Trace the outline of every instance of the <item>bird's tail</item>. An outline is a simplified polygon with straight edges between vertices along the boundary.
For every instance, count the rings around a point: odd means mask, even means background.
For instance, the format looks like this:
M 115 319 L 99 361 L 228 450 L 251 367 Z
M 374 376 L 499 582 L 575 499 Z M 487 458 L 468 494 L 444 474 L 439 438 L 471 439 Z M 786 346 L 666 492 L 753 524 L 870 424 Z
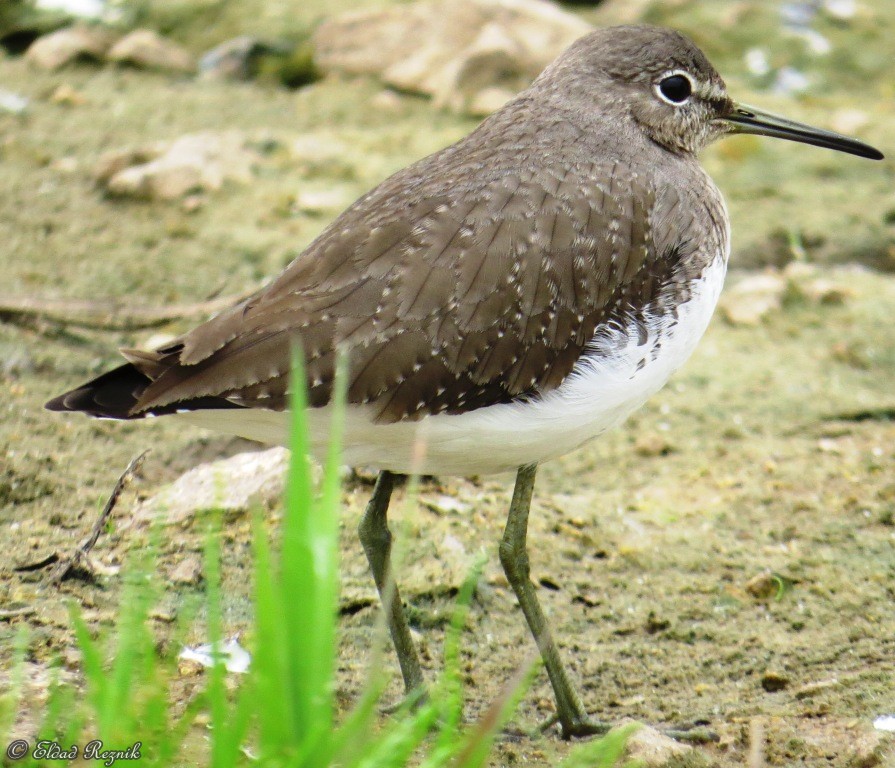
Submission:
M 163 353 L 129 349 L 122 349 L 121 353 L 129 362 L 103 374 L 92 380 L 47 402 L 45 408 L 52 411 L 83 412 L 94 417 L 129 420 L 193 410 L 236 408 L 241 407 L 221 397 L 205 396 L 148 409 L 138 408 L 138 403 L 144 391 L 169 365 L 173 356 Z

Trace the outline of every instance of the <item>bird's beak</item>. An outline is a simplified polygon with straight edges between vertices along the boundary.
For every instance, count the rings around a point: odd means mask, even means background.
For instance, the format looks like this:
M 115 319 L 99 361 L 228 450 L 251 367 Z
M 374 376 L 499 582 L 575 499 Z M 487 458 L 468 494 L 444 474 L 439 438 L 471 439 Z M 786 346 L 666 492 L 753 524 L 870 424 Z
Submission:
M 733 104 L 730 111 L 719 119 L 725 124 L 729 133 L 754 134 L 785 139 L 835 150 L 875 160 L 883 159 L 883 154 L 871 146 L 837 133 L 809 126 L 742 104 Z

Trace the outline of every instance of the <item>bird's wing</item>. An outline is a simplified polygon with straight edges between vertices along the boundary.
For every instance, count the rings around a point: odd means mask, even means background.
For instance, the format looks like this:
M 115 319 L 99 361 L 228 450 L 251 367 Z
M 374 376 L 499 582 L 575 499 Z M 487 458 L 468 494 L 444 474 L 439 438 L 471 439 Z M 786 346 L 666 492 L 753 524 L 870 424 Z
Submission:
M 554 389 L 564 380 L 598 327 L 655 298 L 671 274 L 670 260 L 656 250 L 651 230 L 657 191 L 616 164 L 596 166 L 579 162 L 552 169 L 547 162 L 535 170 L 506 167 L 486 173 L 459 168 L 416 188 L 398 173 L 347 210 L 265 290 L 185 335 L 176 344 L 154 353 L 143 369 L 151 380 L 131 412 L 135 414 L 205 397 L 221 397 L 238 406 L 285 408 L 292 346 L 297 340 L 305 354 L 310 403 L 321 406 L 330 399 L 337 348 L 349 353 L 349 403 L 368 404 L 379 422 L 391 422 L 443 412 L 456 413 Z

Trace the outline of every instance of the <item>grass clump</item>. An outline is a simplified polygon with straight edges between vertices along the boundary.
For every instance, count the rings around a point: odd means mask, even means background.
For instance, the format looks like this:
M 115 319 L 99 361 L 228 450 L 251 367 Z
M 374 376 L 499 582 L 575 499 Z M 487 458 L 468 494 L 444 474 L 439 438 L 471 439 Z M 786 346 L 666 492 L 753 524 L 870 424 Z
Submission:
M 496 733 L 508 721 L 536 666 L 530 663 L 520 670 L 478 721 L 466 726 L 462 723 L 463 693 L 460 670 L 460 639 L 482 564 L 476 566 L 461 588 L 445 641 L 445 670 L 424 700 L 402 704 L 390 717 L 380 718 L 376 709 L 387 681 L 375 657 L 366 688 L 352 710 L 338 719 L 335 704 L 338 598 L 339 439 L 344 415 L 345 365 L 338 368 L 331 442 L 321 482 L 315 487 L 308 460 L 304 394 L 299 388 L 293 396 L 292 453 L 280 539 L 272 545 L 260 516 L 254 518 L 254 637 L 251 667 L 232 686 L 220 655 L 209 671 L 205 689 L 186 704 L 175 702 L 176 654 L 160 654 L 147 619 L 157 597 L 150 550 L 130 569 L 114 636 L 93 637 L 77 606 L 70 611 L 81 653 L 86 695 L 82 696 L 72 683 L 54 683 L 35 740 L 54 740 L 64 749 L 101 738 L 104 750 L 125 750 L 138 742 L 141 766 L 207 765 L 218 768 L 258 765 L 268 768 L 400 768 L 411 764 L 428 768 L 478 768 L 487 764 Z M 213 529 L 206 540 L 206 613 L 212 649 L 223 644 L 219 532 Z M 562 765 L 566 768 L 611 768 L 619 764 L 630 729 L 621 729 L 603 739 L 580 746 Z M 0 700 L 0 732 L 12 742 L 16 703 L 22 692 L 21 672 L 27 647 L 23 634 L 11 688 Z M 200 738 L 199 718 L 208 724 L 207 739 Z M 17 765 L 37 765 L 41 762 L 29 755 Z M 299 364 L 294 380 L 303 380 Z

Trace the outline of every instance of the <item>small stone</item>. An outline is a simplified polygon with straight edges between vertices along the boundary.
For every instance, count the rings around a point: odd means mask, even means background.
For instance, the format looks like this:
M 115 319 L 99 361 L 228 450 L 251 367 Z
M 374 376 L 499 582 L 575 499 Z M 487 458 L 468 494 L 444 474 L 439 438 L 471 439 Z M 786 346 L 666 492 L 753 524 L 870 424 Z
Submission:
M 252 177 L 254 166 L 259 159 L 257 153 L 247 147 L 245 139 L 237 131 L 220 132 L 207 132 L 185 135 L 170 143 L 156 144 L 137 149 L 108 154 L 101 158 L 95 170 L 96 181 L 114 195 L 146 199 L 173 200 L 198 191 L 217 191 L 227 181 L 248 182 Z
M 215 510 L 231 517 L 241 515 L 258 506 L 270 507 L 282 497 L 285 476 L 289 459 L 289 451 L 284 448 L 274 448 L 266 451 L 238 454 L 229 458 L 198 466 L 190 470 L 150 499 L 139 504 L 131 517 L 136 522 L 161 518 L 168 524 L 182 524 L 191 521 L 197 513 L 208 510 Z
M 678 742 L 664 735 L 654 728 L 646 726 L 641 726 L 632 733 L 626 742 L 626 758 L 644 768 L 663 768 L 671 765 L 693 752 L 693 747 Z
M 791 681 L 789 677 L 783 673 L 778 671 L 768 670 L 763 674 L 760 682 L 763 689 L 767 692 L 777 692 L 783 690 L 788 687 Z
M 300 192 L 295 198 L 295 207 L 299 210 L 313 214 L 323 214 L 328 212 L 339 211 L 344 208 L 349 198 L 345 192 L 337 188 L 332 188 L 324 190 L 308 190 Z
M 93 178 L 99 186 L 106 186 L 112 177 L 129 167 L 149 162 L 161 154 L 163 145 L 153 144 L 134 149 L 116 150 L 105 152 L 98 160 L 93 170 Z
M 382 90 L 370 99 L 370 105 L 376 109 L 387 112 L 396 112 L 400 110 L 402 106 L 402 100 L 400 95 L 393 90 L 388 88 Z
M 16 115 L 20 115 L 24 113 L 29 106 L 29 102 L 28 98 L 12 91 L 0 88 L 0 112 L 5 112 Z
M 28 61 L 41 68 L 52 71 L 57 70 L 69 64 L 82 61 L 101 62 L 116 40 L 117 34 L 103 27 L 80 24 L 37 38 L 28 49 L 25 56 Z
M 515 93 L 513 90 L 496 86 L 493 86 L 484 88 L 476 93 L 469 101 L 467 109 L 468 113 L 474 116 L 484 117 L 498 110 L 514 97 Z
M 765 272 L 742 279 L 722 294 L 719 304 L 720 313 L 731 325 L 750 326 L 757 326 L 769 315 L 782 310 L 783 298 L 788 282 L 776 272 Z
M 111 61 L 144 69 L 186 73 L 193 72 L 195 68 L 191 55 L 183 48 L 153 31 L 144 29 L 135 31 L 122 38 L 109 50 L 107 58 Z
M 206 52 L 199 60 L 198 67 L 200 74 L 203 78 L 247 81 L 255 76 L 259 59 L 263 56 L 269 54 L 285 55 L 289 53 L 288 47 L 275 45 L 247 35 L 237 37 L 226 41 Z
M 745 591 L 754 597 L 761 599 L 766 599 L 771 597 L 779 592 L 780 586 L 778 579 L 773 572 L 769 570 L 765 570 L 750 579 L 745 585 Z
M 425 507 L 441 515 L 449 515 L 464 514 L 469 512 L 471 508 L 469 504 L 460 500 L 453 496 L 445 495 L 440 495 L 435 497 L 420 497 L 420 503 Z
M 662 436 L 656 433 L 649 433 L 640 436 L 636 441 L 634 447 L 635 453 L 639 456 L 647 458 L 652 457 L 665 456 L 671 453 L 675 450 L 673 445 L 666 439 Z
M 52 103 L 67 107 L 74 107 L 81 106 L 87 103 L 87 99 L 84 95 L 69 84 L 61 84 L 55 90 L 49 98 Z
M 859 133 L 869 122 L 869 117 L 867 113 L 861 110 L 844 108 L 836 110 L 831 114 L 830 124 L 831 128 L 837 132 L 845 134 L 852 135 Z
M 170 578 L 173 583 L 185 585 L 196 585 L 201 581 L 203 574 L 203 566 L 199 557 L 195 555 L 190 555 L 180 561 L 171 573 Z

